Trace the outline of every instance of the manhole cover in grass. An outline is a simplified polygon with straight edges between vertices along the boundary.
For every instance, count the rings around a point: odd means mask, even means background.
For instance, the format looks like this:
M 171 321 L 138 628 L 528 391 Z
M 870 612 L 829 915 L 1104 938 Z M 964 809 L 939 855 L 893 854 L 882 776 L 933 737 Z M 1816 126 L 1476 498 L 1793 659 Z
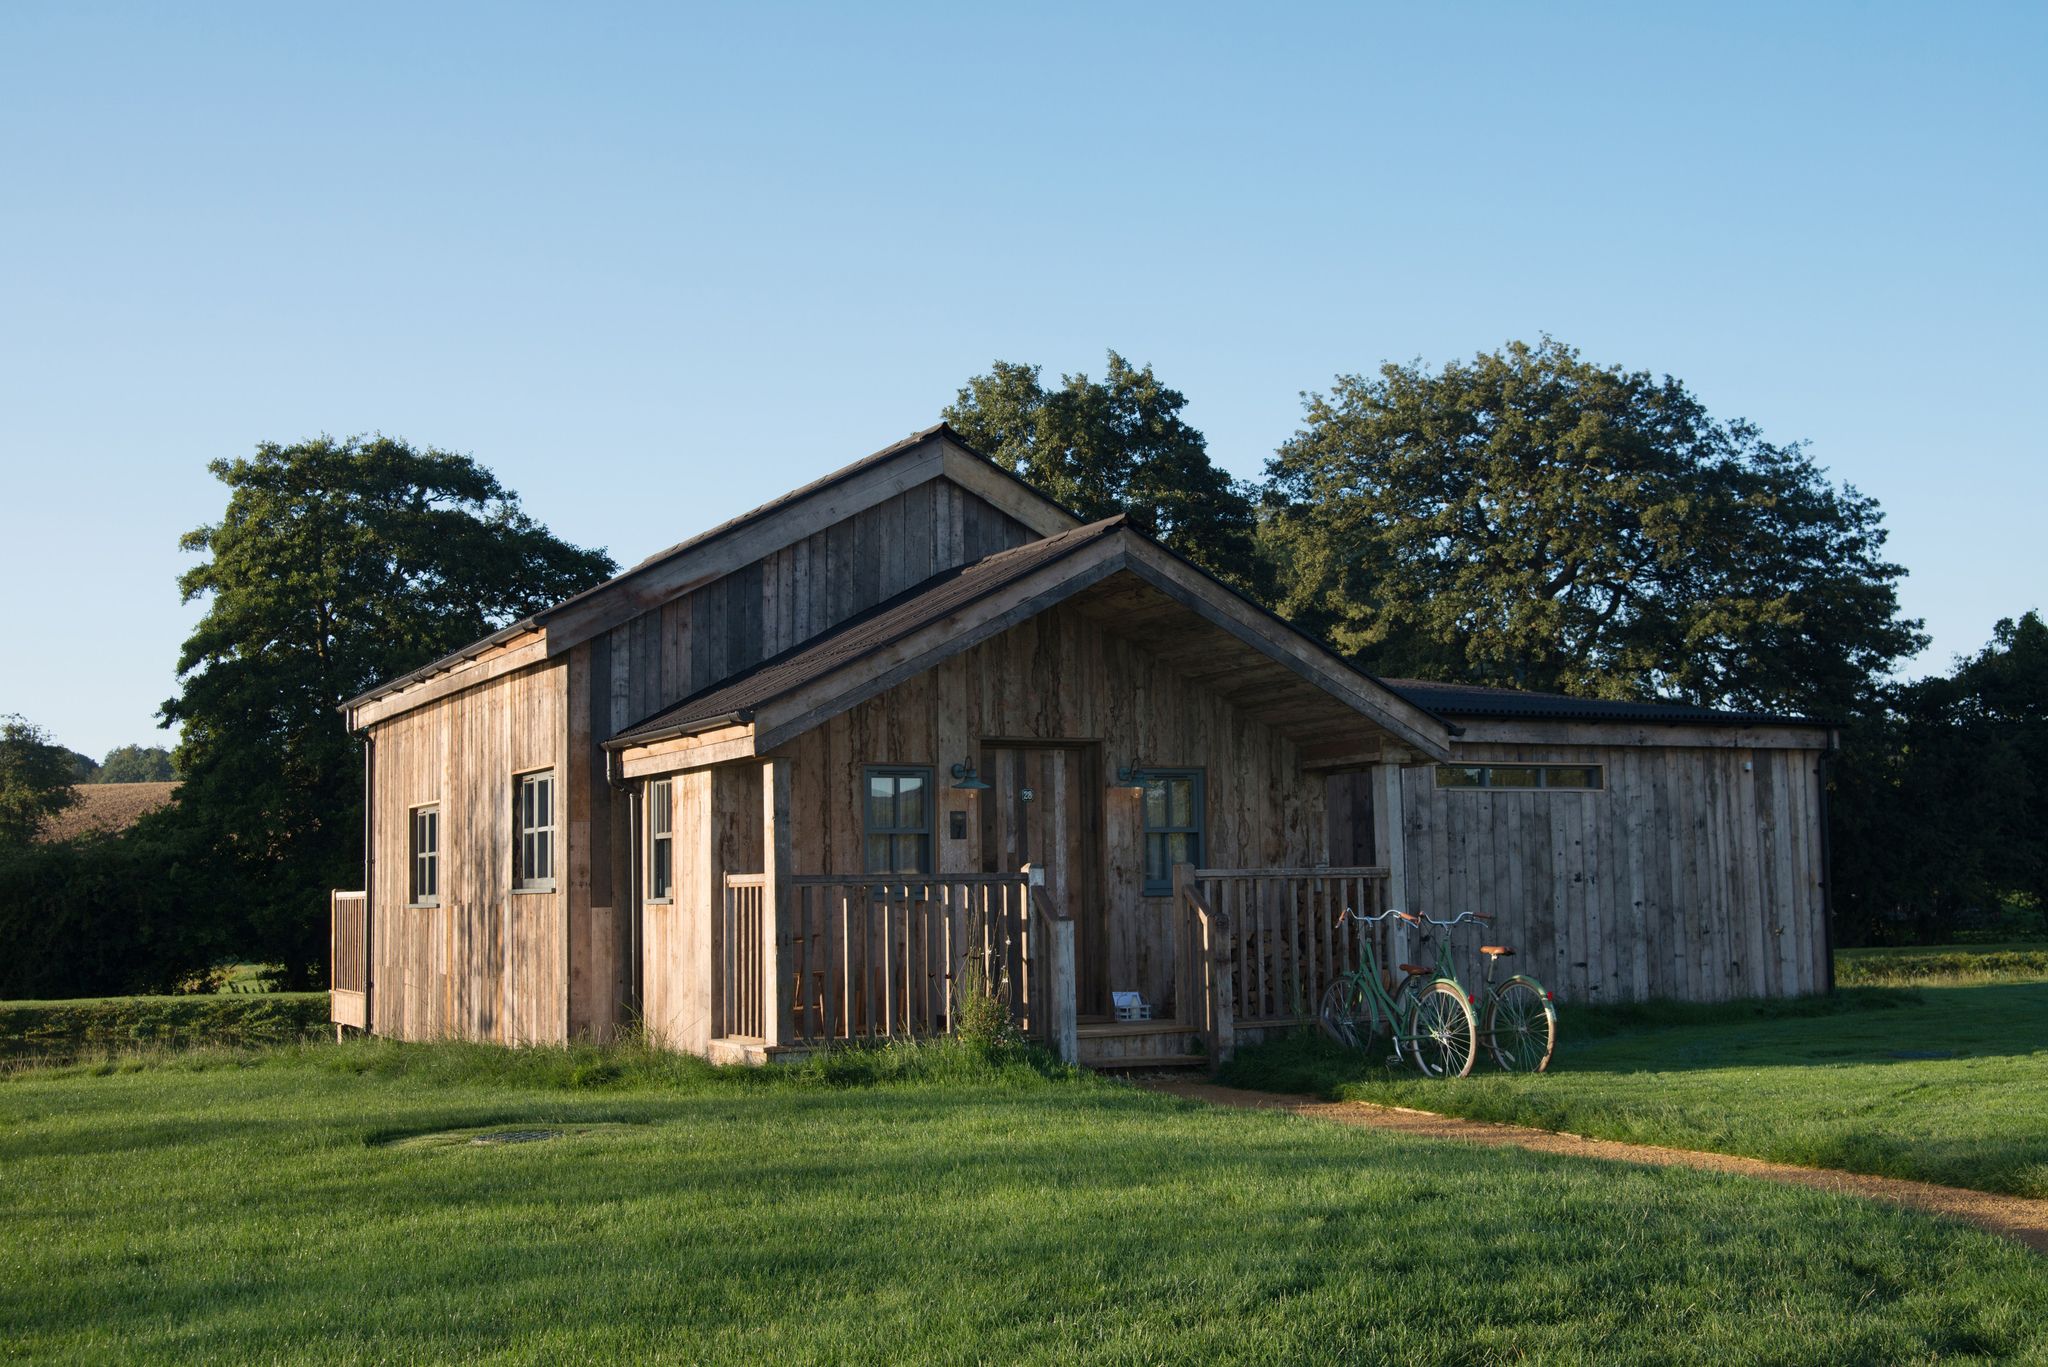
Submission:
M 404 1149 L 507 1146 L 554 1140 L 596 1138 L 625 1132 L 638 1127 L 625 1123 L 594 1123 L 574 1126 L 487 1126 L 395 1135 L 371 1139 L 372 1145 Z

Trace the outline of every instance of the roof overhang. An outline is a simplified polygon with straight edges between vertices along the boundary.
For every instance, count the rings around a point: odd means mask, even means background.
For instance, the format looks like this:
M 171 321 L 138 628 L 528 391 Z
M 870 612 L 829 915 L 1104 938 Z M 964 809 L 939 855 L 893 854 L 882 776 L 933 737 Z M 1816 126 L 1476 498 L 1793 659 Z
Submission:
M 854 707 L 1060 603 L 1075 602 L 1110 631 L 1164 653 L 1171 637 L 1174 665 L 1282 731 L 1303 737 L 1304 763 L 1329 768 L 1371 759 L 1385 742 L 1409 759 L 1449 760 L 1453 728 L 1357 671 L 1315 641 L 1114 519 L 1059 538 L 1067 544 L 1009 552 L 1030 568 L 1006 577 L 992 559 L 977 569 L 989 583 L 968 596 L 950 575 L 890 606 L 880 619 L 860 619 L 675 708 L 608 742 L 627 777 L 768 753 Z M 748 728 L 716 743 L 698 739 L 701 723 Z M 1164 621 L 1163 632 L 1145 639 L 1139 620 Z

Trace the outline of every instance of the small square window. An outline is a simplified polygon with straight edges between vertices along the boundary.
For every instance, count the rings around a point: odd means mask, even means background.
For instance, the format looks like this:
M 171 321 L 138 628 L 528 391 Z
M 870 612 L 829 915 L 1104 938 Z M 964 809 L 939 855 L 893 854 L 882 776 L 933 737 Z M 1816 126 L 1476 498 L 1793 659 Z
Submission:
M 648 853 L 647 894 L 650 901 L 665 902 L 672 898 L 674 877 L 673 850 L 673 813 L 671 780 L 662 779 L 649 784 L 647 793 Z
M 555 821 L 554 776 L 552 770 L 518 776 L 515 788 L 515 855 L 514 888 L 525 891 L 546 891 L 555 888 Z
M 932 837 L 931 770 L 923 768 L 875 767 L 865 771 L 864 824 L 864 872 L 924 876 L 933 872 Z
M 409 822 L 410 866 L 409 901 L 414 906 L 438 906 L 438 806 L 429 805 L 412 809 Z
M 1144 856 L 1143 895 L 1165 895 L 1172 892 L 1172 868 L 1179 863 L 1202 864 L 1205 791 L 1203 771 L 1196 769 L 1167 770 L 1147 769 L 1139 777 L 1143 786 Z

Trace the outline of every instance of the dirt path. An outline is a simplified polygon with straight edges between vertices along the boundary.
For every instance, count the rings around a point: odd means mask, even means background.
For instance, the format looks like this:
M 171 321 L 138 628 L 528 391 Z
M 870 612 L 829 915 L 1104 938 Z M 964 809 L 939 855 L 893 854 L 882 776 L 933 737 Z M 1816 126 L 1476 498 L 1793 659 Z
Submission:
M 1518 1147 L 1538 1152 L 1729 1173 L 1887 1201 L 1970 1223 L 2048 1255 L 2048 1200 L 2006 1196 L 1907 1180 L 1815 1169 L 1736 1156 L 1599 1139 L 1361 1102 L 1328 1102 L 1313 1097 L 1246 1090 L 1176 1078 L 1146 1079 L 1141 1085 L 1183 1098 L 1242 1108 L 1283 1110 L 1311 1118 L 1429 1138 Z

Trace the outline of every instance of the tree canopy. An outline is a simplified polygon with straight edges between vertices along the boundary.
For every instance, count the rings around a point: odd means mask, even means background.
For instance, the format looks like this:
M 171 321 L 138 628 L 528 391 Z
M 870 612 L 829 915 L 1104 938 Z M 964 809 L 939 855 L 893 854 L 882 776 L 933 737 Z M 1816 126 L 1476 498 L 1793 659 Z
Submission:
M 76 800 L 71 788 L 75 780 L 73 752 L 51 742 L 47 732 L 16 713 L 0 717 L 0 844 L 19 846 L 31 841 L 46 821 Z
M 191 825 L 248 921 L 250 949 L 280 961 L 297 980 L 323 955 L 320 912 L 325 889 L 361 881 L 361 753 L 335 708 L 379 681 L 403 673 L 606 578 L 615 568 L 608 555 L 561 542 L 521 511 L 517 498 L 471 457 L 379 437 L 260 445 L 252 458 L 214 461 L 209 468 L 230 490 L 224 517 L 183 537 L 183 548 L 207 557 L 180 578 L 185 600 L 205 599 L 208 608 L 178 660 L 182 691 L 162 707 L 163 722 L 184 727 L 176 758 L 183 781 L 176 818 Z
M 147 747 L 132 744 L 117 747 L 109 751 L 103 762 L 95 766 L 89 782 L 105 783 L 161 782 L 173 780 L 176 775 L 171 753 L 164 747 Z
M 1586 362 L 1576 350 L 1547 338 L 1535 347 L 1521 342 L 1436 371 L 1389 363 L 1374 376 L 1340 375 L 1329 392 L 1305 397 L 1305 424 L 1271 461 L 1261 542 L 1280 573 L 1280 609 L 1382 674 L 1410 674 L 1617 698 L 1670 697 L 1702 704 L 1840 715 L 1867 695 L 1871 681 L 1925 642 L 1917 622 L 1900 617 L 1895 588 L 1904 571 L 1881 556 L 1886 535 L 1877 503 L 1848 486 L 1834 487 L 1798 444 L 1774 445 L 1747 421 L 1716 421 L 1678 380 Z
M 1992 640 L 1976 654 L 1958 659 L 1951 673 L 1887 688 L 1883 703 L 1846 734 L 1836 769 L 1834 816 L 1835 915 L 1856 940 L 1944 939 L 1962 917 L 1990 915 L 2015 896 L 2048 909 L 2048 680 L 2048 622 L 2031 613 L 1997 623 Z
M 942 415 L 971 445 L 1086 519 L 1130 512 L 1168 547 L 1237 586 L 1256 592 L 1263 581 L 1254 543 L 1255 507 L 1251 493 L 1210 461 L 1204 436 L 1181 417 L 1186 397 L 1159 382 L 1150 366 L 1135 368 L 1111 350 L 1102 382 L 1083 374 L 1063 375 L 1057 389 L 1044 387 L 1039 366 L 996 361 L 988 373 L 971 378 Z

